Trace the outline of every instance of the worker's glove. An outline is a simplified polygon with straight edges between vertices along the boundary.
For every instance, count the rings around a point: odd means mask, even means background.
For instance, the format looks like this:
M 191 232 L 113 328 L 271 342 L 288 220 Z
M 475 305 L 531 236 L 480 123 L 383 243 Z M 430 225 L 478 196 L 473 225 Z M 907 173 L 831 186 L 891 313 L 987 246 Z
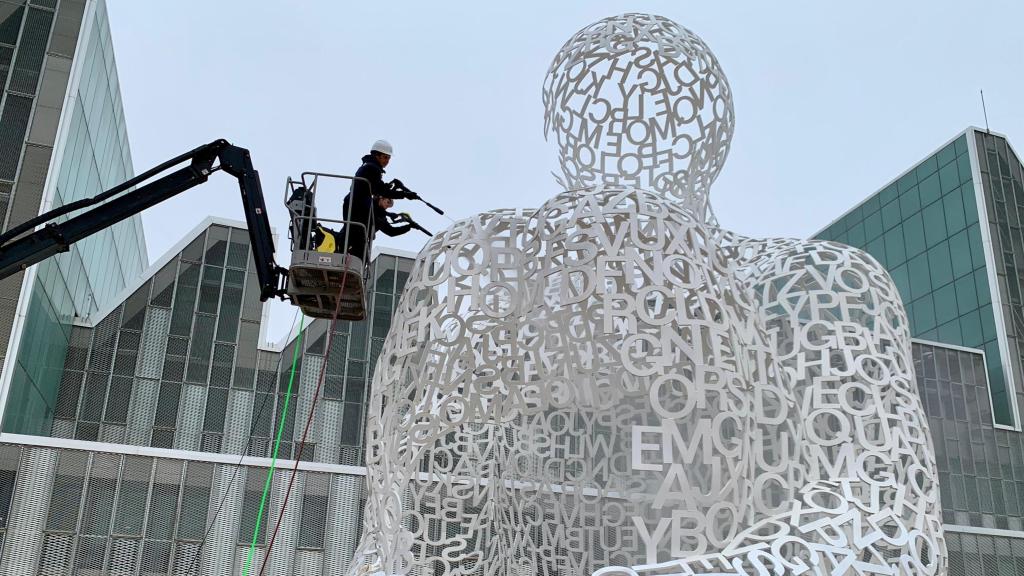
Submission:
M 411 193 L 411 191 L 405 186 L 403 182 L 396 178 L 390 182 L 390 186 L 391 190 L 399 194 L 403 197 Z
M 391 189 L 397 193 L 401 194 L 402 199 L 415 200 L 419 199 L 419 195 L 407 188 L 397 177 L 390 182 Z

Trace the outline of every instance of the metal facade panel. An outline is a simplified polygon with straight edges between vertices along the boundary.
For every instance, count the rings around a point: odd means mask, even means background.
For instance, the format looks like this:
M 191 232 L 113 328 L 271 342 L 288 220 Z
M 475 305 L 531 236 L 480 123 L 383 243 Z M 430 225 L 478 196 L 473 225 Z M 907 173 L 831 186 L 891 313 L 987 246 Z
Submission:
M 361 534 L 361 523 L 355 520 L 361 518 L 363 504 L 365 500 L 365 478 L 356 476 L 334 475 L 331 483 L 328 507 L 328 516 L 331 520 L 327 525 L 324 547 L 324 574 L 342 574 L 346 573 L 355 554 L 358 541 Z M 337 521 L 342 518 L 354 520 L 352 521 Z
M 157 404 L 159 385 L 159 381 L 145 378 L 135 377 L 133 386 L 131 402 L 127 422 L 127 430 L 124 442 L 133 445 L 148 445 L 154 420 Z
M 22 451 L 21 476 L 15 486 L 11 504 L 2 558 L 0 558 L 0 574 L 13 576 L 27 574 L 35 571 L 40 562 L 43 549 L 44 537 L 43 531 L 45 526 L 50 502 L 52 478 L 57 466 L 57 450 L 42 448 L 27 448 Z M 11 450 L 11 447 L 4 447 L 5 452 Z
M 150 306 L 147 310 L 138 365 L 136 369 L 136 375 L 143 378 L 158 379 L 162 376 L 164 358 L 167 345 L 171 315 L 170 309 Z
M 182 386 L 180 410 L 179 408 L 178 416 L 177 433 L 175 437 L 174 448 L 188 450 L 197 450 L 199 446 L 200 435 L 207 394 L 207 388 L 202 385 L 187 384 Z

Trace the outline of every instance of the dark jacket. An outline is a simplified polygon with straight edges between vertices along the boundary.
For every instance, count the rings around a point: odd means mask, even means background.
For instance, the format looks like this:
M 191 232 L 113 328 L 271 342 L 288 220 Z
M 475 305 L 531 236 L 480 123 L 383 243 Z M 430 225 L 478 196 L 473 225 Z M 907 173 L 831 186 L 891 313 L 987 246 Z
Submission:
M 377 208 L 373 196 L 381 196 L 395 199 L 406 198 L 405 193 L 394 190 L 383 181 L 384 169 L 373 155 L 367 155 L 362 158 L 363 163 L 355 174 L 357 179 L 353 181 L 350 192 L 343 201 L 342 219 L 362 224 L 365 228 L 361 226 L 351 227 L 345 251 L 361 258 L 368 256 L 369 246 L 377 229 L 384 230 L 386 234 L 393 236 L 406 232 L 406 229 L 392 227 L 385 217 L 385 210 Z M 346 223 L 341 232 L 341 238 L 345 238 L 346 228 L 350 228 Z
M 355 174 L 356 179 L 352 183 L 350 192 L 343 201 L 342 219 L 365 224 L 371 237 L 373 221 L 371 217 L 374 205 L 373 196 L 382 196 L 396 199 L 404 197 L 400 192 L 393 191 L 390 186 L 383 182 L 384 169 L 373 155 L 365 155 L 362 159 L 363 163 Z M 354 231 L 358 232 L 360 228 L 356 227 Z

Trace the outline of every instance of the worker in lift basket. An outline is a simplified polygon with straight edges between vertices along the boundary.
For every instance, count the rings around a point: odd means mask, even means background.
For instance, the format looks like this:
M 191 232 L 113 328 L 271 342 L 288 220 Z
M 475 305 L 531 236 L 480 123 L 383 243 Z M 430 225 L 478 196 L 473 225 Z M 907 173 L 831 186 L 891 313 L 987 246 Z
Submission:
M 390 236 L 396 236 L 408 231 L 408 227 L 391 227 L 384 216 L 386 210 L 392 206 L 395 199 L 417 199 L 417 194 L 406 190 L 397 179 L 385 184 L 383 177 L 386 167 L 389 163 L 393 150 L 391 144 L 384 140 L 377 140 L 372 146 L 369 154 L 362 157 L 363 163 L 357 171 L 350 192 L 344 199 L 342 218 L 349 222 L 362 224 L 362 226 L 347 224 L 340 231 L 340 240 L 345 242 L 346 230 L 348 233 L 346 252 L 363 260 L 369 256 L 369 249 L 376 231 L 380 229 Z M 384 202 L 387 206 L 381 206 L 379 202 Z M 381 226 L 380 221 L 387 227 Z

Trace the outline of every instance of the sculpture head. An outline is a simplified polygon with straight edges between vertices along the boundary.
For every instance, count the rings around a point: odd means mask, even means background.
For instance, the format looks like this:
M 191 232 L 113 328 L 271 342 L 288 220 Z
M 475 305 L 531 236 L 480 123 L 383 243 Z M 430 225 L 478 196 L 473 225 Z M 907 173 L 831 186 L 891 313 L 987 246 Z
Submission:
M 731 92 L 726 77 L 711 50 L 697 35 L 667 18 L 644 14 L 626 14 L 603 19 L 575 33 L 555 56 L 544 81 L 545 137 L 553 136 L 560 151 L 561 184 L 569 189 L 605 184 L 632 186 L 653 190 L 680 201 L 697 214 L 705 214 L 709 189 L 723 166 L 734 129 L 734 114 Z

